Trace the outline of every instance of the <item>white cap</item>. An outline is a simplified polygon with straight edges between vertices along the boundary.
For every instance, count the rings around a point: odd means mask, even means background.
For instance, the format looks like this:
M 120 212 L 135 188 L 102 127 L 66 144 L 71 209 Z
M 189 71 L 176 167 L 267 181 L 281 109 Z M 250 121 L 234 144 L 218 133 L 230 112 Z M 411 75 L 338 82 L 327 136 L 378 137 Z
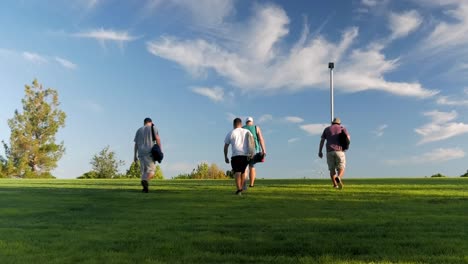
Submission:
M 253 122 L 253 118 L 251 117 L 247 117 L 246 122 L 246 123 L 249 122 Z

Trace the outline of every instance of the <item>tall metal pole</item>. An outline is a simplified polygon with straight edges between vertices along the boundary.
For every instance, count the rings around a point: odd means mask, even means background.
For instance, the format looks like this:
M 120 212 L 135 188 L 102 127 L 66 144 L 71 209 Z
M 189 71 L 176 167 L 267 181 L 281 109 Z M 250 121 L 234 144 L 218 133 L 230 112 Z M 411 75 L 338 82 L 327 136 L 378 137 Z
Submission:
M 334 117 L 334 95 L 333 78 L 333 72 L 334 64 L 333 62 L 329 62 L 328 67 L 330 70 L 330 103 L 331 111 L 330 109 L 331 117 L 331 122 L 333 121 Z

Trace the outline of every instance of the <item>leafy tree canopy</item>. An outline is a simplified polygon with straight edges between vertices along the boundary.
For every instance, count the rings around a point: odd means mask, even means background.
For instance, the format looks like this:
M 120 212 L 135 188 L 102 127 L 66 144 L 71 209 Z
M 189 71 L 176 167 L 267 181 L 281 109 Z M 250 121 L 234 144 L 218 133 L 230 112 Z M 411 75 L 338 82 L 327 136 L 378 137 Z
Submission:
M 65 126 L 66 113 L 59 108 L 59 99 L 57 90 L 49 88 L 45 89 L 37 80 L 33 80 L 32 85 L 25 85 L 25 95 L 22 101 L 22 111 L 15 110 L 13 118 L 8 120 L 8 124 L 11 130 L 10 141 L 10 147 L 3 141 L 2 141 L 5 152 L 5 157 L 0 158 L 0 167 L 2 174 L 10 177 L 14 176 L 31 178 L 42 177 L 52 177 L 50 171 L 56 168 L 58 160 L 62 157 L 65 151 L 63 142 L 57 144 L 55 136 L 59 129 Z

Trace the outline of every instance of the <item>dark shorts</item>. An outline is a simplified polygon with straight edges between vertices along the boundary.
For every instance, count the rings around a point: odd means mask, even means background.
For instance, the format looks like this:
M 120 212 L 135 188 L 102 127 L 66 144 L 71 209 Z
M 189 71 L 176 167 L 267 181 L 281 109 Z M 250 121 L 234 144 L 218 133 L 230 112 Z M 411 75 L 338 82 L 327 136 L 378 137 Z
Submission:
M 234 173 L 239 172 L 244 173 L 247 166 L 249 164 L 247 156 L 235 156 L 231 158 L 231 165 L 234 172 Z

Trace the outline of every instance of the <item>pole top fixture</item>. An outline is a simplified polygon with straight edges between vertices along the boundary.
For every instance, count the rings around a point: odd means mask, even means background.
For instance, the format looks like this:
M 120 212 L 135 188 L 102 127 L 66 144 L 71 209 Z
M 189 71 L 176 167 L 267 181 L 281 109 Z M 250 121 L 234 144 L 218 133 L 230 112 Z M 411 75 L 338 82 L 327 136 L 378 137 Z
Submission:
M 328 67 L 329 69 L 333 69 L 334 67 L 334 62 L 329 62 Z

